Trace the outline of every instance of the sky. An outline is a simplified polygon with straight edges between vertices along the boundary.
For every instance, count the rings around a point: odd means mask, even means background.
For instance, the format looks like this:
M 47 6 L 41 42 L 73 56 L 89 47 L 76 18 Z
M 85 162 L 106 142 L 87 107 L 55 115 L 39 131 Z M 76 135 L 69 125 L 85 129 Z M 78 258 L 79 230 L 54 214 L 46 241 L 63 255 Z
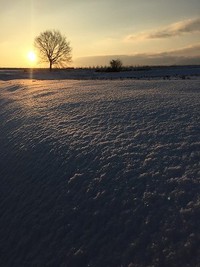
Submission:
M 194 0 L 93 0 L 0 0 L 0 23 L 1 27 L 0 42 L 0 67 L 31 67 L 34 63 L 34 67 L 39 67 L 42 65 L 38 62 L 31 63 L 27 55 L 33 48 L 34 38 L 44 31 L 54 29 L 59 30 L 62 34 L 66 36 L 72 47 L 72 61 L 71 66 L 87 66 L 108 65 L 111 58 L 120 58 L 124 64 L 134 65 L 177 64 L 200 64 L 200 0 Z

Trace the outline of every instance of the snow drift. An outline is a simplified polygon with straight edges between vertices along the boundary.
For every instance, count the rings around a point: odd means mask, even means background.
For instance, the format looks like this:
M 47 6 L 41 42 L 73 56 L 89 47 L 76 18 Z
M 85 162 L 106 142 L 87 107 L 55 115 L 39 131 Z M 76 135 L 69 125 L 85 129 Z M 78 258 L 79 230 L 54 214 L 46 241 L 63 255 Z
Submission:
M 55 80 L 49 81 L 27 80 L 0 81 L 0 117 L 1 121 L 0 134 L 0 206 L 1 210 L 0 235 L 0 266 L 116 266 L 184 266 L 197 267 L 200 260 L 199 241 L 200 226 L 199 222 L 200 210 L 200 99 L 199 80 L 149 81 L 116 80 L 112 81 L 83 81 Z

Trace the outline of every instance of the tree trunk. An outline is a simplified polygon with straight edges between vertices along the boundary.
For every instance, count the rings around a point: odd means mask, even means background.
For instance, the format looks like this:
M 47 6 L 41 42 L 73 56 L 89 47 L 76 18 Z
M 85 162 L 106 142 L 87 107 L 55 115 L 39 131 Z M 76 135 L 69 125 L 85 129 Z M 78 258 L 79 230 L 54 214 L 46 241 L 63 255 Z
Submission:
M 52 71 L 52 61 L 50 59 L 49 64 L 50 62 L 49 70 Z

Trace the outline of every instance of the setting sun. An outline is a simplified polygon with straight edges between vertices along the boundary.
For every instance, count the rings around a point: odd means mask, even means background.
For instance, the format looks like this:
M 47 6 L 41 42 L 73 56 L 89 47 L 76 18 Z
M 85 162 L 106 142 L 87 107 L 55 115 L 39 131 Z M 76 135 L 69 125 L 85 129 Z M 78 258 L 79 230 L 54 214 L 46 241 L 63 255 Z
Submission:
M 32 62 L 32 63 L 36 61 L 36 54 L 32 51 L 30 51 L 27 56 L 30 62 Z

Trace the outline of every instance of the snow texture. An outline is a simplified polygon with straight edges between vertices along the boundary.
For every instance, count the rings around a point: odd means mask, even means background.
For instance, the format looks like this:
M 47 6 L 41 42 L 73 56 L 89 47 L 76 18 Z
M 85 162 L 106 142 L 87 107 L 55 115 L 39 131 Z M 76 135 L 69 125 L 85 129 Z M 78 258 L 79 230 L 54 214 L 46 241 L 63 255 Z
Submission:
M 149 81 L 117 80 L 79 80 L 20 80 L 0 81 L 0 117 L 1 121 L 0 132 L 0 242 L 0 265 L 5 267 L 30 266 L 100 267 L 104 266 L 165 267 L 198 267 L 200 260 L 200 105 L 200 81 L 195 80 L 153 80 Z

